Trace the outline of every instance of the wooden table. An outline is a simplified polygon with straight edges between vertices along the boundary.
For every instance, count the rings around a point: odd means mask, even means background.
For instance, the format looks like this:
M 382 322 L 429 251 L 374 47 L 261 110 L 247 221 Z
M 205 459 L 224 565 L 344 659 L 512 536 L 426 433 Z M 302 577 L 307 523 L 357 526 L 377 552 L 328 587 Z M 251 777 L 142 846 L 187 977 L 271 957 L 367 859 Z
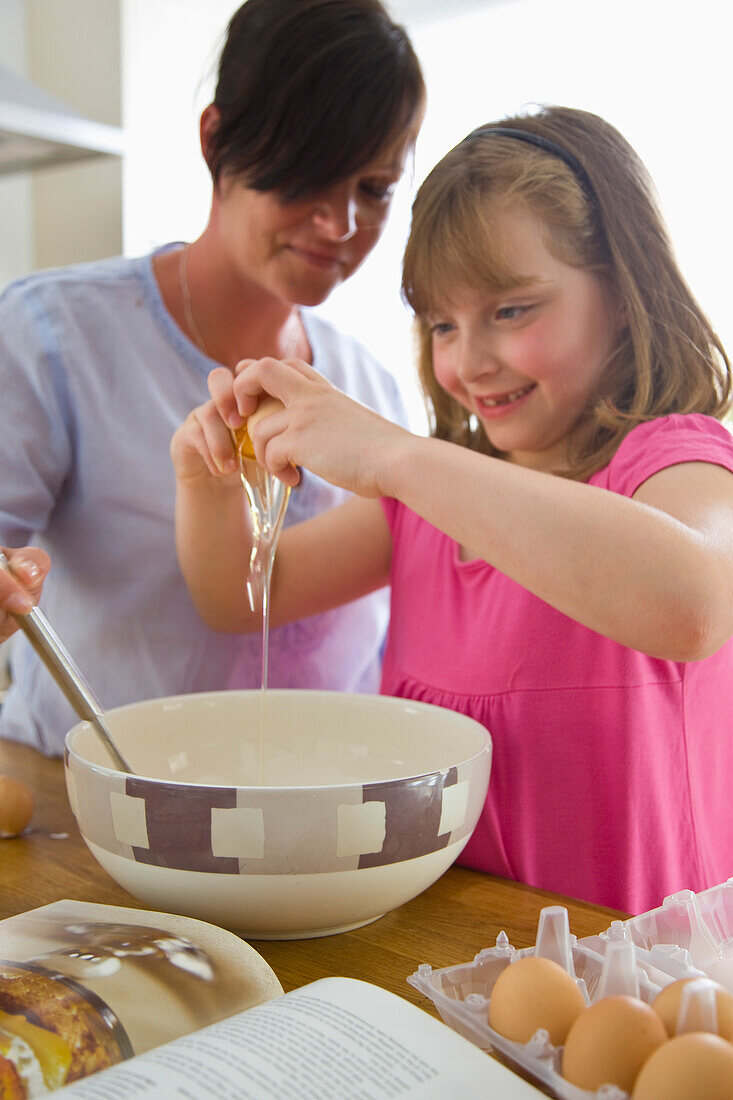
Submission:
M 580 937 L 605 931 L 613 919 L 627 915 L 458 867 L 449 869 L 438 882 L 416 898 L 364 928 L 333 936 L 299 941 L 256 941 L 254 946 L 273 968 L 286 991 L 325 976 L 340 975 L 369 980 L 431 1011 L 432 1005 L 405 981 L 421 962 L 437 968 L 470 961 L 481 948 L 493 946 L 499 932 L 505 930 L 514 947 L 527 947 L 534 942 L 540 909 L 545 905 L 562 904 L 568 907 L 571 931 Z M 96 862 L 82 840 L 68 805 L 61 761 L 49 759 L 26 747 L 0 740 L 0 773 L 24 780 L 34 793 L 37 808 L 28 831 L 19 838 L 0 840 L 0 919 L 63 898 L 150 909 L 118 886 Z

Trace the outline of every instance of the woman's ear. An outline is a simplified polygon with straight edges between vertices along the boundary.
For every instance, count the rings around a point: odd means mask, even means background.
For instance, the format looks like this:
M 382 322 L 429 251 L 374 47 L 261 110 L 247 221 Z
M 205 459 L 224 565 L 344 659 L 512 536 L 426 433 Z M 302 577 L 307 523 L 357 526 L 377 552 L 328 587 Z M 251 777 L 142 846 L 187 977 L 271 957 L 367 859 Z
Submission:
M 211 152 L 212 144 L 212 140 L 220 124 L 221 116 L 219 109 L 212 103 L 207 106 L 202 113 L 200 121 L 200 141 L 203 158 L 211 171 Z

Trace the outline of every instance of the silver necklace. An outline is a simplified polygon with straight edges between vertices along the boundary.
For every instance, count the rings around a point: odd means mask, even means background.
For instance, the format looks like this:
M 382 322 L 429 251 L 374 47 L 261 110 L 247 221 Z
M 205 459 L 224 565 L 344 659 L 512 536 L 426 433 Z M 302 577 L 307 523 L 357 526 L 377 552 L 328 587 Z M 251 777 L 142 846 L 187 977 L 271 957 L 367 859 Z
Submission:
M 187 270 L 187 261 L 190 244 L 186 244 L 180 251 L 179 268 L 179 276 L 185 323 L 199 348 L 207 358 L 211 358 L 204 341 L 195 322 L 192 311 L 190 289 Z M 291 313 L 287 324 L 293 329 L 288 338 L 282 357 L 286 359 L 294 355 L 300 334 L 300 322 L 299 313 L 296 308 Z
M 184 314 L 186 324 L 196 343 L 205 356 L 209 357 L 205 343 L 198 330 L 192 314 L 190 292 L 187 270 L 187 261 L 190 245 L 185 245 L 181 250 L 179 262 L 179 279 L 182 295 Z

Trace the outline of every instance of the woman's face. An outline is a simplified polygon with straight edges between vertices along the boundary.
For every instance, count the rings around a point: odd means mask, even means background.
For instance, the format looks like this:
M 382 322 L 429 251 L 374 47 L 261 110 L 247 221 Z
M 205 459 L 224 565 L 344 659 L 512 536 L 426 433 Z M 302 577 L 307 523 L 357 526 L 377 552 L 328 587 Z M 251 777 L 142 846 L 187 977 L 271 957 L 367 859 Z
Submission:
M 434 375 L 443 389 L 478 418 L 491 444 L 515 463 L 540 469 L 561 470 L 570 462 L 570 447 L 587 422 L 587 410 L 624 325 L 622 308 L 597 274 L 565 264 L 547 249 L 544 223 L 528 212 L 516 210 L 500 214 L 497 226 L 503 252 L 522 284 L 516 289 L 496 294 L 471 290 L 452 292 L 450 306 L 426 319 L 430 326 Z
M 411 144 L 411 139 L 402 139 L 379 154 L 358 172 L 306 198 L 285 202 L 274 192 L 255 191 L 236 178 L 223 178 L 214 196 L 212 211 L 212 223 L 236 275 L 289 303 L 312 306 L 322 302 L 332 290 L 355 272 L 379 239 L 388 215 L 394 189 L 402 174 Z

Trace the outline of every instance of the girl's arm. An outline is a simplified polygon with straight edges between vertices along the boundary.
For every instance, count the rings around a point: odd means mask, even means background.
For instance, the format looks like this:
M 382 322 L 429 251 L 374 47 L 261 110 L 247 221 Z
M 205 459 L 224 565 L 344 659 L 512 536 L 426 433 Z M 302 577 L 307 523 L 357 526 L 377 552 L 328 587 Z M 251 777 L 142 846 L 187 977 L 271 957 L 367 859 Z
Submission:
M 194 602 L 203 619 L 215 630 L 245 632 L 261 629 L 261 614 L 251 612 L 245 584 L 249 571 L 251 532 L 247 503 L 239 475 L 230 433 L 211 402 L 193 411 L 172 438 L 171 453 L 177 478 L 176 501 L 176 545 L 181 569 Z M 391 546 L 389 529 L 379 501 L 354 498 L 305 522 L 282 531 L 276 551 L 270 602 L 271 622 L 273 626 L 321 612 L 360 597 L 388 583 Z
M 713 653 L 733 634 L 733 474 L 721 467 L 700 462 L 675 465 L 649 478 L 631 500 L 612 492 L 480 455 L 441 441 L 416 439 L 401 441 L 385 461 L 380 482 L 382 491 L 397 498 L 466 547 L 469 556 L 482 558 L 563 613 L 622 644 L 660 658 L 681 661 L 700 659 Z
M 621 644 L 664 659 L 684 661 L 708 657 L 733 634 L 733 474 L 720 467 L 700 462 L 676 465 L 649 478 L 632 499 L 601 489 L 485 456 L 446 442 L 414 436 L 349 400 L 304 363 L 263 360 L 243 364 L 231 390 L 216 396 L 223 416 L 249 415 L 263 390 L 280 399 L 285 409 L 259 422 L 252 435 L 258 459 L 272 471 L 287 471 L 299 464 L 363 497 L 393 496 L 462 545 L 469 557 L 482 558 L 561 612 Z

